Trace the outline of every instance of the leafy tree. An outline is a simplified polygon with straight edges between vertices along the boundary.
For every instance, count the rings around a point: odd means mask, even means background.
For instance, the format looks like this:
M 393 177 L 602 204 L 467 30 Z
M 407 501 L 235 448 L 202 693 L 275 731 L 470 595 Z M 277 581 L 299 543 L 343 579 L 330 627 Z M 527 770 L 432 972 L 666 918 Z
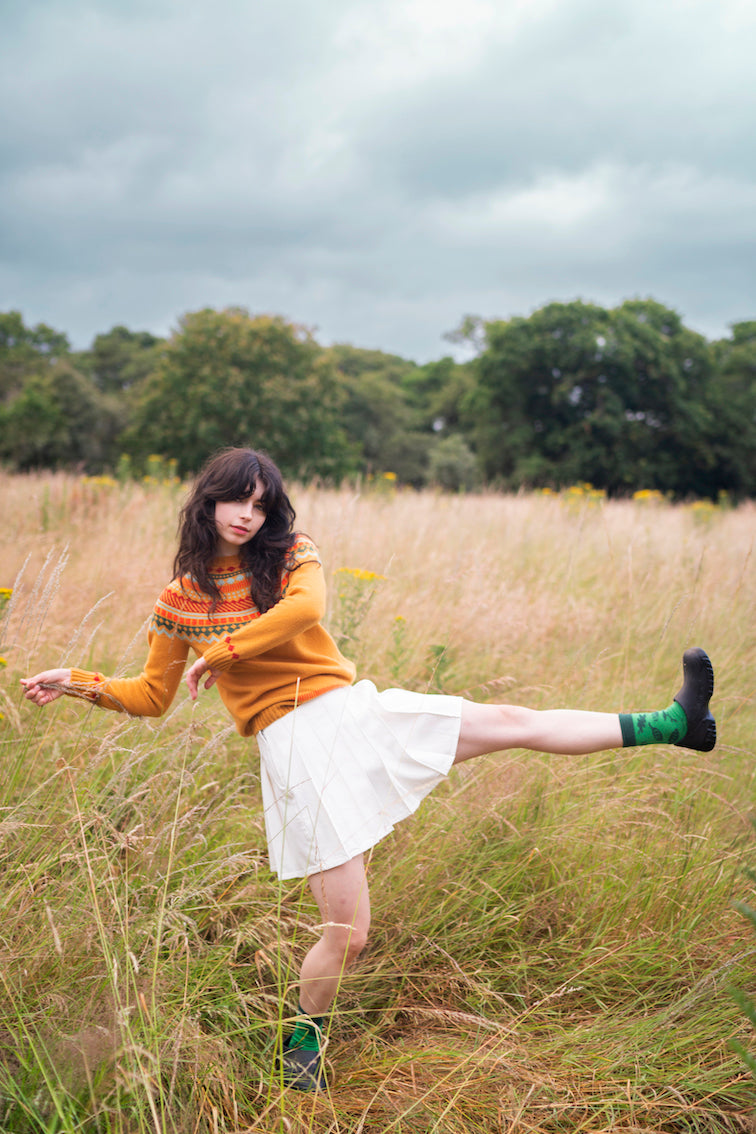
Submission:
M 126 450 L 141 460 L 153 452 L 176 459 L 181 474 L 194 470 L 215 450 L 226 445 L 250 445 L 268 450 L 288 476 L 342 476 L 349 468 L 350 450 L 339 422 L 342 396 L 334 369 L 308 331 L 277 316 L 253 316 L 240 307 L 220 311 L 206 309 L 183 316 L 178 329 L 160 353 L 156 367 L 137 391 L 133 420 L 123 439 Z
M 123 415 L 116 403 L 101 394 L 87 377 L 81 374 L 65 360 L 40 373 L 32 374 L 18 391 L 0 407 L 0 457 L 19 471 L 41 468 L 75 467 L 90 473 L 100 471 L 113 461 L 115 438 L 124 424 Z
M 112 460 L 115 437 L 124 424 L 124 414 L 113 401 L 102 396 L 87 376 L 76 369 L 67 336 L 43 324 L 28 327 L 18 311 L 0 314 L 0 458 L 20 471 L 40 467 L 76 467 L 91 472 L 100 470 Z
M 756 494 L 756 320 L 732 324 L 732 337 L 712 344 L 716 376 L 709 399 L 712 419 L 710 438 L 718 475 L 717 487 L 737 498 Z
M 486 474 L 510 485 L 542 485 L 589 481 L 616 494 L 644 486 L 682 495 L 707 491 L 712 485 L 714 460 L 706 441 L 711 415 L 707 403 L 712 377 L 712 359 L 704 338 L 685 328 L 677 314 L 652 300 L 633 300 L 611 310 L 578 301 L 567 304 L 551 304 L 529 317 L 487 324 L 487 347 L 478 360 L 479 389 L 473 401 L 478 421 L 475 436 Z
M 346 434 L 358 454 L 359 470 L 366 474 L 393 472 L 402 483 L 422 484 L 426 476 L 428 453 L 433 435 L 421 426 L 408 391 L 408 384 L 418 369 L 414 363 L 400 357 L 373 350 L 365 350 L 346 344 L 336 344 L 327 353 L 339 374 L 344 395 L 341 418 Z
M 425 428 L 440 436 L 466 430 L 474 424 L 474 419 L 469 412 L 469 401 L 477 382 L 475 369 L 472 363 L 458 363 L 452 358 L 447 356 L 417 368 L 405 375 L 404 384 L 410 404 L 414 409 L 419 423 Z
M 97 387 L 104 392 L 117 393 L 132 389 L 154 369 L 157 361 L 157 351 L 163 340 L 147 332 L 134 332 L 119 324 L 106 333 L 97 335 L 93 341 L 90 350 L 77 356 L 77 364 L 89 373 Z
M 66 336 L 41 323 L 33 327 L 27 327 L 20 312 L 12 311 L 0 314 L 0 400 L 19 389 L 26 377 L 45 369 L 70 353 L 70 346 Z
M 437 440 L 431 448 L 428 475 L 429 482 L 451 492 L 469 491 L 475 486 L 479 479 L 477 460 L 473 452 L 460 434 L 450 434 Z
M 487 336 L 486 323 L 479 315 L 467 314 L 462 319 L 458 327 L 454 330 L 444 335 L 446 340 L 464 347 L 474 355 L 480 354 L 486 348 Z

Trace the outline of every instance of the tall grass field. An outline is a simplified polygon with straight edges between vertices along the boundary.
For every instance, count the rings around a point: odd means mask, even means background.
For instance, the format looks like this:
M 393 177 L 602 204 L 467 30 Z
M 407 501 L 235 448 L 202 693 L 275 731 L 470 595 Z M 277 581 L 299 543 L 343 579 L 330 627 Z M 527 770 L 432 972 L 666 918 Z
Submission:
M 756 1084 L 735 1044 L 756 1052 L 756 1032 L 741 1003 L 756 992 L 756 933 L 735 903 L 756 904 L 753 811 L 756 762 L 756 507 L 670 504 L 653 496 L 607 502 L 584 490 L 556 495 L 445 495 L 396 491 L 392 484 L 338 490 L 298 485 L 292 493 L 300 526 L 319 543 L 330 588 L 328 626 L 364 676 L 391 685 L 543 707 L 630 710 L 664 708 L 680 686 L 682 649 L 703 644 L 715 663 L 719 744 L 710 754 L 657 745 L 575 758 L 511 751 L 462 765 L 369 858 L 374 928 L 369 946 L 342 984 L 328 1032 L 329 1091 L 316 1095 L 285 1091 L 270 1068 L 297 1010 L 297 966 L 317 933 L 317 911 L 302 883 L 278 883 L 267 867 L 256 745 L 233 732 L 214 689 L 192 704 L 184 687 L 164 719 L 131 719 L 66 697 L 41 711 L 22 699 L 19 677 L 61 664 L 136 676 L 146 655 L 146 620 L 171 571 L 182 485 L 157 481 L 135 484 L 48 474 L 2 478 L 0 672 L 0 1131 L 122 1134 L 557 1134 L 563 1132 L 739 1132 L 755 1130 Z

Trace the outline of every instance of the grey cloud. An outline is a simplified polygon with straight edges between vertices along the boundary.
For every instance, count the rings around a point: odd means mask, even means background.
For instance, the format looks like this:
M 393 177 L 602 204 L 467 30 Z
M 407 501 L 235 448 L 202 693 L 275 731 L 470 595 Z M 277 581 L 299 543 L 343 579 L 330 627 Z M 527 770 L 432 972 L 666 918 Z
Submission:
M 532 27 L 512 43 L 491 42 L 473 74 L 441 77 L 370 111 L 363 145 L 372 147 L 376 168 L 387 170 L 411 193 L 457 195 L 496 184 L 520 185 L 548 170 L 578 171 L 599 157 L 629 164 L 687 162 L 754 176 L 756 153 L 746 140 L 756 126 L 756 106 L 752 61 L 737 28 L 722 29 L 712 6 L 702 24 L 696 25 L 695 12 L 678 26 L 664 19 L 665 6 L 636 5 L 633 18 L 593 1 L 574 6 L 581 18 L 569 20 L 564 16 L 543 29 Z
M 14 110 L 0 140 L 0 213 L 0 308 L 20 307 L 30 320 L 45 319 L 82 342 L 117 322 L 164 332 L 185 309 L 236 302 L 319 326 L 322 336 L 429 358 L 449 350 L 440 337 L 468 311 L 502 317 L 575 294 L 611 303 L 631 294 L 654 294 L 713 335 L 756 309 L 754 272 L 753 23 L 737 1 L 658 5 L 646 0 L 608 5 L 592 0 L 538 0 L 516 11 L 486 1 L 350 0 L 253 6 L 242 0 L 213 5 L 165 0 L 124 4 L 50 0 L 16 9 L 7 21 L 0 98 Z

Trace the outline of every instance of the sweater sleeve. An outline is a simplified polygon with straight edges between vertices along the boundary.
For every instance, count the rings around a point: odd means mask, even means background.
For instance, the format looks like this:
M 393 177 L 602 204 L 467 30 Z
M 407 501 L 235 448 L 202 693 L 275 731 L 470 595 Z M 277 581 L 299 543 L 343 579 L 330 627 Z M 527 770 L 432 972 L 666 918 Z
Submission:
M 152 624 L 149 633 L 149 654 L 140 677 L 121 679 L 79 669 L 72 668 L 69 695 L 92 701 L 101 707 L 138 716 L 158 717 L 167 710 L 176 695 L 189 651 L 189 644 L 183 639 L 175 636 L 158 633 Z
M 228 671 L 237 661 L 251 659 L 288 641 L 319 623 L 324 615 L 326 603 L 325 584 L 320 563 L 315 560 L 308 560 L 292 571 L 285 593 L 277 604 L 242 628 L 225 635 L 204 652 L 204 657 L 210 669 L 216 672 Z

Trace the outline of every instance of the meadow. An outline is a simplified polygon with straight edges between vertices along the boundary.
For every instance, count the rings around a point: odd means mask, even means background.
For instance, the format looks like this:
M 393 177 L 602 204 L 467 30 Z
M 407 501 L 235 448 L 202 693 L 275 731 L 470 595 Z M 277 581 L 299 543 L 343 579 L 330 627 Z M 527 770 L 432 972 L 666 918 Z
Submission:
M 754 760 L 756 625 L 755 506 L 673 505 L 655 496 L 609 502 L 585 490 L 549 495 L 448 495 L 397 491 L 392 483 L 350 488 L 294 487 L 299 527 L 317 539 L 330 585 L 328 625 L 364 675 L 377 683 L 451 692 L 482 700 L 619 710 L 664 707 L 680 686 L 680 654 L 687 645 L 704 644 L 715 663 L 719 745 L 708 755 L 662 745 L 575 758 L 510 751 L 462 766 L 370 856 L 374 935 L 356 968 L 344 977 L 328 1039 L 329 1092 L 316 1096 L 282 1090 L 269 1066 L 296 1006 L 295 968 L 315 933 L 316 911 L 301 883 L 279 884 L 267 867 L 255 744 L 231 729 L 214 690 L 192 705 L 184 689 L 161 720 L 131 719 L 66 698 L 41 711 L 21 700 L 19 676 L 70 663 L 126 675 L 140 672 L 152 603 L 170 575 L 182 485 L 42 475 L 0 476 L 3 522 L 0 558 L 0 757 L 0 1131 L 167 1134 L 557 1134 L 561 1132 L 738 1132 L 755 1130 L 756 1084 L 731 1040 L 756 1051 L 756 1034 L 732 991 L 755 992 L 756 936 L 735 903 L 755 903 Z

